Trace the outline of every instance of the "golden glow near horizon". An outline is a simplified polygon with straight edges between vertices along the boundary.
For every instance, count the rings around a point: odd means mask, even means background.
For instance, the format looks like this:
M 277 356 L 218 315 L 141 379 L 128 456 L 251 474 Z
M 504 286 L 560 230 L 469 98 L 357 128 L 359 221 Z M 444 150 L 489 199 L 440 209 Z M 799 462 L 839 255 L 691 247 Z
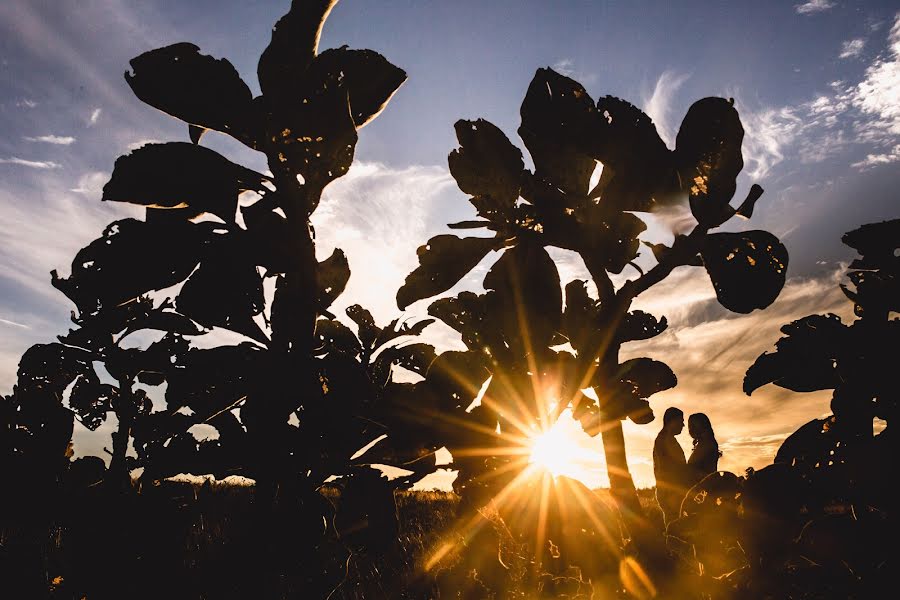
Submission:
M 598 462 L 600 449 L 591 450 L 581 445 L 576 434 L 581 433 L 578 423 L 572 418 L 570 409 L 566 409 L 555 423 L 545 431 L 536 433 L 531 439 L 531 447 L 528 462 L 532 465 L 550 472 L 554 477 L 562 475 L 581 481 L 587 485 L 593 484 L 597 476 L 591 473 L 589 466 Z

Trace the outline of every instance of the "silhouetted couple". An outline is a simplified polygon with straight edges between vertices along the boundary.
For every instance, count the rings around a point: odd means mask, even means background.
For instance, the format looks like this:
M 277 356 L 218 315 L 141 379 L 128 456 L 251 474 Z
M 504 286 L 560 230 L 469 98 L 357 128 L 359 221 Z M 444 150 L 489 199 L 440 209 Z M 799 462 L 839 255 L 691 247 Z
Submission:
M 670 406 L 664 413 L 662 429 L 656 438 L 653 450 L 653 462 L 656 481 L 656 496 L 663 513 L 666 524 L 677 518 L 683 498 L 688 490 L 707 475 L 717 471 L 718 460 L 721 455 L 709 418 L 703 413 L 691 414 L 688 420 L 688 430 L 693 440 L 693 449 L 690 456 L 686 461 L 684 452 L 675 437 L 683 431 L 685 423 L 683 410 Z

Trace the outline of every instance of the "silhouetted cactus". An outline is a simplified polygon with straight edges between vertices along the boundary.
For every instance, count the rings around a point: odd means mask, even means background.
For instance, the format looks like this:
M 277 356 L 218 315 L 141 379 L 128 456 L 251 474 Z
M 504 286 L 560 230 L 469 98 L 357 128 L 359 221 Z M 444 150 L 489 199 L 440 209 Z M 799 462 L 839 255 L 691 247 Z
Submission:
M 814 481 L 827 481 L 820 490 L 820 494 L 836 494 L 850 500 L 878 506 L 888 504 L 884 476 L 872 472 L 887 468 L 883 461 L 895 455 L 888 424 L 897 411 L 898 382 L 895 374 L 900 338 L 900 321 L 890 315 L 900 310 L 900 218 L 890 221 L 865 225 L 844 235 L 842 241 L 862 255 L 849 265 L 848 273 L 853 289 L 842 284 L 841 289 L 854 304 L 855 322 L 845 325 L 837 315 L 810 315 L 781 327 L 785 336 L 776 342 L 776 352 L 762 354 L 747 371 L 743 389 L 748 395 L 768 382 L 796 392 L 833 389 L 831 404 L 833 416 L 812 421 L 787 438 L 775 460 L 809 470 L 808 475 Z M 886 428 L 873 438 L 874 418 L 883 419 Z
M 130 484 L 129 471 L 141 466 L 147 482 L 183 472 L 245 475 L 254 478 L 261 521 L 253 544 L 258 576 L 276 569 L 304 583 L 314 595 L 332 586 L 319 563 L 339 557 L 314 555 L 334 512 L 316 490 L 331 475 L 353 476 L 352 454 L 387 431 L 376 418 L 381 390 L 391 382 L 391 365 L 419 362 L 422 372 L 435 351 L 423 345 L 400 349 L 389 346 L 400 336 L 418 335 L 429 322 L 378 329 L 368 312 L 353 306 L 348 312 L 359 328 L 359 340 L 329 316 L 328 308 L 345 287 L 351 271 L 341 250 L 317 263 L 309 219 L 328 183 L 345 174 L 352 163 L 358 130 L 378 115 L 407 76 L 375 51 L 342 48 L 317 52 L 321 27 L 337 0 L 295 0 L 273 29 L 271 41 L 259 60 L 258 74 L 262 95 L 254 97 L 228 60 L 203 56 L 195 45 L 182 43 L 152 50 L 133 59 L 126 80 L 139 99 L 187 123 L 191 142 L 148 144 L 117 160 L 102 199 L 146 206 L 145 219 L 123 219 L 110 224 L 99 238 L 77 253 L 68 278 L 53 273 L 53 285 L 75 303 L 74 328 L 57 343 L 33 346 L 21 359 L 17 390 L 3 402 L 2 439 L 4 458 L 28 451 L 27 465 L 38 472 L 62 470 L 75 416 L 92 431 L 113 411 L 117 417 L 107 481 Z M 266 156 L 271 175 L 256 173 L 198 144 L 207 129 L 222 131 Z M 204 349 L 192 348 L 187 337 L 205 334 L 217 326 L 250 338 L 242 343 Z M 125 348 L 125 338 L 148 329 L 165 333 L 146 348 Z M 136 385 L 158 386 L 164 383 L 166 407 L 154 411 L 146 392 Z M 199 423 L 216 427 L 218 439 L 198 442 L 188 430 Z M 276 280 L 270 315 L 266 317 L 263 278 Z M 147 293 L 179 285 L 175 297 L 154 303 Z M 277 579 L 265 576 L 258 590 L 268 595 Z M 113 382 L 95 372 L 94 363 L 102 363 Z M 132 439 L 136 457 L 125 455 Z
M 647 358 L 619 362 L 621 344 L 651 338 L 666 329 L 666 321 L 640 311 L 630 311 L 632 300 L 682 265 L 704 266 L 723 306 L 741 313 L 769 306 L 784 285 L 788 257 L 784 246 L 769 232 L 710 233 L 736 213 L 748 218 L 762 190 L 755 184 L 739 209 L 729 206 L 743 162 L 741 156 L 742 126 L 730 99 L 705 98 L 689 109 L 678 133 L 675 150 L 667 149 L 647 115 L 629 103 L 607 96 L 595 103 L 580 84 L 549 69 L 538 69 L 522 104 L 520 134 L 535 164 L 535 172 L 525 169 L 522 154 L 497 127 L 486 121 L 460 121 L 455 125 L 460 147 L 449 155 L 449 167 L 461 190 L 469 195 L 480 219 L 449 225 L 454 229 L 486 228 L 493 237 L 437 236 L 419 249 L 419 265 L 396 295 L 399 307 L 448 290 L 492 250 L 504 252 L 484 279 L 485 294 L 464 293 L 432 303 L 429 312 L 460 332 L 469 351 L 442 354 L 429 370 L 425 384 L 436 394 L 434 414 L 452 413 L 444 431 L 450 451 L 509 444 L 508 435 L 541 421 L 548 422 L 569 405 L 588 433 L 602 435 L 613 493 L 631 512 L 638 513 L 637 499 L 627 465 L 621 419 L 647 424 L 653 417 L 647 398 L 676 384 L 675 374 L 663 363 Z M 644 224 L 634 213 L 648 211 L 686 198 L 697 223 L 689 235 L 676 235 L 673 247 L 651 246 L 659 264 L 616 288 L 609 275 L 619 273 L 637 257 Z M 558 273 L 546 246 L 576 251 L 586 263 L 600 298 L 590 298 L 581 280 L 568 283 L 564 311 Z M 467 457 L 460 461 L 460 487 L 509 460 L 486 453 L 475 461 Z M 492 378 L 480 410 L 465 413 L 465 409 L 488 376 Z M 599 160 L 604 166 L 599 182 L 592 190 L 588 185 Z M 598 394 L 599 405 L 584 397 L 580 390 L 590 387 Z M 548 386 L 558 403 L 554 413 L 549 410 Z M 568 341 L 576 353 L 552 348 Z M 501 435 L 492 434 L 498 423 Z

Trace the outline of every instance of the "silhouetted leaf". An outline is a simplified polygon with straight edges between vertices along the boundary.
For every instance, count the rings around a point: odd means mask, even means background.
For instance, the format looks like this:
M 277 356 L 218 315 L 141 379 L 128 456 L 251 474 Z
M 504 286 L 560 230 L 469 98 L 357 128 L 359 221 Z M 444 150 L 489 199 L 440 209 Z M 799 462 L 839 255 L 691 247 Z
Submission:
M 639 310 L 635 310 L 626 314 L 621 324 L 617 329 L 616 334 L 616 339 L 620 342 L 625 342 L 650 339 L 662 333 L 667 327 L 667 320 L 665 316 L 658 320 L 655 316 Z
M 280 98 L 296 100 L 297 83 L 301 80 L 302 75 L 316 55 L 322 28 L 327 17 L 337 0 L 309 0 L 307 1 L 292 1 L 291 8 L 273 27 L 271 41 L 260 57 L 258 68 L 258 77 L 261 89 L 264 95 Z
M 203 129 L 213 129 L 229 134 L 253 148 L 262 141 L 261 124 L 253 120 L 252 93 L 229 61 L 200 54 L 198 46 L 188 43 L 179 43 L 146 52 L 130 61 L 134 74 L 126 73 L 125 78 L 137 97 L 146 103 L 190 124 L 202 133 Z M 192 134 L 192 142 L 199 143 L 199 135 Z
M 518 132 L 529 151 L 536 167 L 535 174 L 569 194 L 587 196 L 591 176 L 596 166 L 596 161 L 585 152 L 599 132 L 600 120 L 592 99 L 579 83 L 548 68 L 536 70 L 520 109 L 521 125 Z
M 172 369 L 173 360 L 187 351 L 189 346 L 186 340 L 179 335 L 167 334 L 157 341 L 149 345 L 146 349 L 136 348 L 124 348 L 117 346 L 107 349 L 104 365 L 109 374 L 118 381 L 129 380 L 139 376 L 148 382 L 160 381 L 160 376 L 165 377 Z
M 589 296 L 586 287 L 586 280 L 573 280 L 565 286 L 565 309 L 562 316 L 561 329 L 574 349 L 579 352 L 590 345 L 591 340 L 595 339 L 601 326 L 599 318 L 599 302 Z
M 102 236 L 77 253 L 72 264 L 72 274 L 67 278 L 60 278 L 53 271 L 53 285 L 73 301 L 82 313 L 92 314 L 105 307 L 119 305 L 150 291 L 169 287 L 184 280 L 197 264 L 199 251 L 204 239 L 203 231 L 192 223 L 147 223 L 131 219 L 124 219 L 112 223 L 105 229 Z
M 318 297 L 319 305 L 322 310 L 327 309 L 344 290 L 351 274 L 346 256 L 342 250 L 336 248 L 330 257 L 318 263 L 317 280 L 319 287 Z
M 345 47 L 327 50 L 318 55 L 312 62 L 304 80 L 309 85 L 327 79 L 336 78 L 342 81 L 346 89 L 352 117 L 356 128 L 361 128 L 376 117 L 385 107 L 393 95 L 405 81 L 407 77 L 406 73 L 386 60 L 382 55 L 371 50 L 352 50 Z
M 394 352 L 395 358 L 393 362 L 406 369 L 424 376 L 430 365 L 436 358 L 435 348 L 432 345 L 423 343 L 415 343 L 404 346 L 391 348 Z
M 69 406 L 76 414 L 81 424 L 91 431 L 95 431 L 106 419 L 108 411 L 112 410 L 113 399 L 118 395 L 118 389 L 108 384 L 102 384 L 92 370 L 83 375 L 75 382 L 69 397 Z
M 411 325 L 407 322 L 400 322 L 399 318 L 394 320 L 379 332 L 379 333 L 372 347 L 377 348 L 397 338 L 407 336 L 417 336 L 421 334 L 427 326 L 434 322 L 434 319 L 425 319 L 416 322 Z
M 327 352 L 342 352 L 351 356 L 355 357 L 362 351 L 362 347 L 357 339 L 356 335 L 345 325 L 339 321 L 331 319 L 318 319 L 316 322 L 316 329 L 315 334 L 318 341 L 317 348 Z
M 464 411 L 477 396 L 483 384 L 488 378 L 490 374 L 484 365 L 484 359 L 480 353 L 472 352 L 447 351 L 441 354 L 431 363 L 426 374 L 426 380 L 429 388 L 436 394 L 435 399 L 437 403 L 438 414 L 452 414 Z M 457 431 L 456 435 L 465 436 L 467 431 Z
M 253 344 L 246 342 L 235 346 L 223 346 L 207 349 L 193 349 L 179 356 L 167 377 L 166 399 L 168 410 L 173 412 L 184 406 L 191 408 L 201 420 L 232 405 L 258 388 L 258 378 L 266 376 L 262 366 L 266 354 Z
M 759 230 L 736 233 L 718 233 L 709 235 L 700 253 L 714 286 L 718 300 L 724 307 L 735 312 L 748 313 L 755 309 L 765 308 L 775 300 L 784 285 L 788 263 L 788 253 L 783 244 L 771 233 Z
M 502 242 L 495 238 L 461 238 L 451 235 L 440 235 L 430 239 L 427 244 L 419 247 L 417 251 L 420 266 L 407 276 L 404 285 L 397 291 L 397 305 L 401 310 L 418 300 L 439 294 L 451 288 L 480 262 L 489 251 L 497 249 Z
M 306 185 L 321 190 L 333 180 L 346 174 L 352 162 L 358 137 L 355 124 L 351 114 L 346 83 L 338 74 L 332 78 L 304 88 L 295 104 L 286 111 L 274 111 L 270 108 L 267 134 L 272 143 L 272 153 L 292 177 L 297 173 L 301 174 Z M 314 204 L 306 209 L 311 213 L 315 208 Z
M 486 120 L 479 119 L 475 121 L 460 120 L 455 123 L 456 134 L 461 147 L 451 152 L 448 158 L 450 171 L 462 191 L 473 196 L 486 196 L 498 206 L 498 213 L 503 214 L 512 211 L 518 198 L 524 164 L 521 151 L 513 145 L 500 129 Z M 495 215 L 488 214 L 481 216 L 490 217 Z
M 546 348 L 553 336 L 560 328 L 562 314 L 562 294 L 556 265 L 545 249 L 540 244 L 523 241 L 507 250 L 493 266 L 484 279 L 484 289 L 497 291 L 496 320 L 513 348 L 517 348 L 523 356 L 540 348 Z
M 741 148 L 744 131 L 737 112 L 733 106 L 733 100 L 711 97 L 699 100 L 692 105 L 682 123 L 676 141 L 676 160 L 683 188 L 689 192 L 691 211 L 700 224 L 717 225 L 730 215 L 727 206 L 736 189 L 736 178 L 743 167 Z
M 746 372 L 743 383 L 743 391 L 749 395 L 761 386 L 771 383 L 790 390 L 802 392 L 836 388 L 841 382 L 841 375 L 837 363 L 849 352 L 853 352 L 849 328 L 835 314 L 808 316 L 785 325 L 780 330 L 787 336 L 776 341 L 776 353 L 763 353 Z
M 580 227 L 573 235 L 561 235 L 560 245 L 577 251 L 584 256 L 590 257 L 612 273 L 620 273 L 626 265 L 637 257 L 640 244 L 638 237 L 646 228 L 646 224 L 637 216 L 627 212 L 610 212 L 601 205 L 589 204 L 574 211 Z M 572 244 L 563 246 L 569 239 Z
M 252 318 L 263 311 L 265 304 L 261 277 L 253 264 L 246 261 L 238 247 L 223 242 L 217 245 L 215 252 L 210 252 L 202 260 L 199 267 L 184 284 L 176 300 L 177 310 L 204 325 L 225 327 L 265 344 L 269 340 Z
M 813 468 L 818 464 L 825 464 L 834 457 L 836 448 L 840 446 L 840 440 L 834 433 L 836 417 L 830 416 L 822 419 L 814 419 L 806 423 L 785 439 L 777 452 L 773 462 L 777 464 L 781 463 L 793 466 L 804 466 Z
M 472 220 L 468 221 L 463 221 L 455 223 L 447 224 L 448 228 L 453 229 L 473 229 L 485 227 L 490 227 L 491 223 L 490 221 L 482 220 Z
M 385 348 L 378 354 L 373 362 L 371 373 L 373 382 L 378 386 L 384 386 L 390 383 L 391 366 L 395 364 L 420 375 L 424 376 L 431 363 L 436 357 L 434 347 L 428 344 L 420 343 L 415 343 L 404 346 L 396 346 Z
M 675 238 L 672 247 L 669 247 L 664 244 L 644 241 L 643 244 L 650 248 L 658 263 L 665 260 L 667 255 L 674 249 L 679 251 L 679 246 L 687 242 L 687 236 L 680 234 L 675 234 Z M 703 266 L 703 261 L 698 253 L 686 266 Z
M 677 383 L 677 377 L 666 364 L 649 358 L 638 358 L 626 361 L 620 365 L 616 371 L 607 378 L 598 371 L 594 380 L 594 385 L 601 400 L 601 408 L 607 419 L 623 419 L 627 417 L 636 423 L 643 424 L 651 422 L 654 416 L 647 400 L 652 394 L 674 387 Z
M 632 383 L 638 396 L 643 398 L 647 398 L 656 393 L 674 387 L 677 383 L 677 379 L 671 368 L 662 362 L 647 358 L 637 358 L 626 361 L 620 365 L 616 375 L 620 381 L 626 381 Z
M 661 204 L 672 202 L 671 189 L 673 180 L 671 153 L 660 138 L 652 121 L 644 112 L 626 101 L 610 96 L 606 96 L 598 100 L 596 109 L 602 124 L 602 133 L 592 140 L 592 156 L 603 163 L 604 171 L 600 183 L 602 187 L 601 206 L 607 211 L 648 211 Z
M 868 224 L 846 234 L 842 237 L 842 241 L 859 252 L 863 256 L 851 263 L 847 275 L 856 290 L 852 291 L 842 284 L 841 288 L 849 299 L 855 303 L 854 312 L 860 318 L 872 317 L 879 318 L 892 311 L 900 311 L 900 259 L 898 253 L 900 234 L 900 218 L 890 221 Z
M 851 269 L 865 269 L 896 268 L 898 240 L 900 240 L 900 218 L 887 221 L 866 224 L 843 235 L 841 241 L 846 245 L 856 250 L 864 258 L 855 260 L 850 266 Z
M 471 350 L 481 350 L 486 347 L 494 345 L 490 342 L 493 329 L 487 327 L 484 321 L 487 317 L 485 295 L 480 296 L 468 291 L 463 291 L 455 297 L 439 299 L 431 304 L 428 309 L 428 313 L 462 334 L 463 343 Z
M 270 210 L 254 211 L 244 208 L 242 211 L 247 229 L 247 245 L 246 252 L 253 257 L 254 264 L 264 267 L 267 275 L 292 271 L 300 268 L 308 257 L 313 255 L 313 248 L 305 237 L 297 234 L 296 227 L 291 225 L 283 216 Z
M 155 309 L 142 316 L 129 321 L 128 326 L 129 330 L 134 331 L 145 329 L 149 329 L 180 334 L 181 335 L 200 335 L 206 333 L 194 321 L 182 314 L 172 311 Z
M 125 202 L 157 208 L 178 208 L 186 206 L 198 211 L 209 212 L 218 216 L 228 223 L 234 223 L 239 193 L 246 190 L 265 191 L 264 176 L 251 170 L 232 163 L 214 151 L 200 146 L 182 142 L 173 142 L 162 144 L 147 144 L 117 159 L 110 181 L 104 186 L 102 200 Z
M 26 393 L 35 388 L 44 388 L 56 395 L 61 401 L 63 392 L 79 375 L 85 375 L 93 372 L 91 361 L 95 358 L 93 354 L 84 350 L 70 347 L 57 343 L 33 345 L 23 354 L 19 362 L 17 374 L 17 386 L 22 392 Z
M 374 319 L 369 311 L 357 304 L 349 306 L 346 310 L 347 315 L 358 325 L 358 336 L 364 347 L 368 349 L 373 349 L 377 338 L 381 332 L 381 328 L 376 325 Z

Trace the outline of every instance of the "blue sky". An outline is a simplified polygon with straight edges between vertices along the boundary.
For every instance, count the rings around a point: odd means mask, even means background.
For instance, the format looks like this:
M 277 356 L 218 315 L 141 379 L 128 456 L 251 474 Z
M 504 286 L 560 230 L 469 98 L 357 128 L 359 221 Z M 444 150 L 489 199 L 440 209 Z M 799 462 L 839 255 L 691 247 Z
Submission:
M 407 71 L 409 79 L 379 118 L 362 130 L 352 173 L 331 186 L 315 218 L 323 257 L 336 245 L 347 250 L 354 274 L 341 305 L 362 302 L 383 322 L 398 315 L 393 294 L 416 263 L 415 248 L 452 221 L 472 216 L 472 210 L 446 171 L 446 155 L 456 146 L 452 126 L 457 119 L 484 117 L 499 126 L 517 144 L 518 108 L 536 68 L 550 66 L 581 81 L 594 97 L 610 94 L 629 100 L 651 114 L 663 139 L 671 144 L 683 114 L 694 100 L 711 95 L 734 97 L 746 131 L 738 197 L 755 181 L 767 189 L 752 220 L 741 227 L 769 229 L 781 237 L 791 253 L 790 280 L 781 298 L 770 309 L 747 316 L 730 315 L 715 307 L 711 287 L 697 270 L 677 271 L 643 300 L 645 307 L 670 318 L 669 332 L 628 352 L 667 360 L 679 376 L 678 388 L 652 398 L 658 413 L 671 404 L 709 413 L 725 452 L 721 466 L 735 470 L 767 464 L 783 435 L 828 410 L 828 395 L 762 390 L 749 399 L 739 392 L 743 370 L 778 338 L 778 325 L 812 312 L 832 311 L 851 316 L 837 288 L 843 262 L 853 257 L 839 243 L 840 234 L 864 223 L 900 217 L 900 14 L 890 2 L 681 2 L 342 0 L 331 14 L 319 47 L 373 48 Z M 18 357 L 30 344 L 49 341 L 68 327 L 69 302 L 49 285 L 49 270 L 67 272 L 74 252 L 99 235 L 106 222 L 135 211 L 98 202 L 116 157 L 146 141 L 186 140 L 186 126 L 136 100 L 123 79 L 129 59 L 147 50 L 181 41 L 194 42 L 204 53 L 229 59 L 256 92 L 256 60 L 268 42 L 271 24 L 288 9 L 288 0 L 238 1 L 6 0 L 0 6 L 0 355 L 0 391 L 12 389 Z M 653 484 L 646 460 L 658 425 L 628 428 L 630 458 L 639 485 Z M 249 166 L 264 170 L 262 158 L 223 136 L 209 134 L 204 143 Z M 600 442 L 585 437 L 578 442 L 598 456 L 587 468 L 603 483 Z M 94 435 L 78 432 L 78 453 L 98 453 L 103 431 Z M 679 223 L 678 215 L 667 215 L 649 229 L 662 242 Z M 571 256 L 557 255 L 564 280 L 579 276 L 581 266 Z M 448 331 L 432 325 L 427 335 L 446 348 L 458 343 Z M 477 289 L 491 257 L 459 286 Z M 425 314 L 423 301 L 411 307 L 410 314 Z

